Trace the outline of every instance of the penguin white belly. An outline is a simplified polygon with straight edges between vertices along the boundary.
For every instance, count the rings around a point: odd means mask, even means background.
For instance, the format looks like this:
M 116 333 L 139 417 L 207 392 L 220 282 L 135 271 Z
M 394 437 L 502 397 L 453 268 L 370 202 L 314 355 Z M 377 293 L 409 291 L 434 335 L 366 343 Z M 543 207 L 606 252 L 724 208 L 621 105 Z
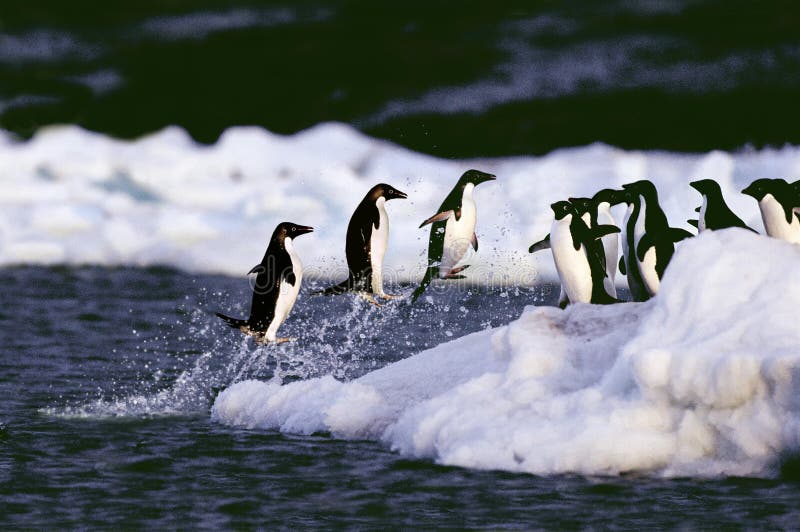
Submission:
M 707 198 L 704 194 L 702 197 L 703 201 L 700 210 L 698 220 L 698 232 L 702 232 L 702 231 L 706 230 L 707 226 L 705 222 L 706 213 L 707 209 Z
M 472 197 L 472 189 L 475 185 L 467 184 L 462 199 L 460 220 L 456 220 L 454 215 L 447 218 L 442 259 L 439 269 L 440 277 L 445 277 L 467 253 L 468 249 L 472 246 L 472 239 L 475 232 L 477 217 L 476 205 Z
M 382 265 L 388 243 L 389 233 L 389 225 L 388 216 L 385 207 L 385 198 L 381 197 L 375 202 L 379 213 L 379 228 L 373 228 L 370 241 L 370 257 L 372 272 L 372 292 L 380 296 L 384 296 L 382 280 Z
M 627 230 L 629 221 L 633 211 L 633 205 L 629 205 L 625 214 L 620 234 L 620 239 L 622 246 L 622 252 L 624 259 L 625 264 L 628 265 L 629 256 L 629 252 Z
M 616 297 L 616 287 L 614 281 L 617 269 L 618 253 L 618 247 L 619 243 L 617 233 L 612 233 L 601 238 L 604 249 L 606 261 L 606 270 L 607 276 L 604 280 L 604 287 L 607 293 L 613 297 Z M 604 201 L 598 208 L 598 225 L 617 225 L 610 211 L 610 205 Z
M 643 283 L 649 294 L 653 296 L 658 292 L 660 284 L 660 280 L 657 274 L 656 267 L 656 251 L 654 247 L 650 247 L 644 255 L 644 259 L 640 262 L 637 259 Z
M 657 294 L 660 282 L 656 269 L 656 252 L 654 247 L 650 247 L 645 254 L 643 260 L 640 261 L 638 257 L 638 245 L 645 233 L 646 205 L 646 200 L 640 196 L 641 208 L 634 229 L 634 248 L 627 251 L 634 255 L 637 264 L 639 268 L 639 272 L 646 289 L 651 296 Z
M 294 249 L 292 239 L 287 237 L 285 240 L 285 247 L 290 257 L 295 278 L 294 286 L 284 280 L 280 283 L 279 294 L 275 306 L 273 319 L 270 323 L 265 335 L 267 340 L 272 342 L 276 341 L 278 328 L 282 325 L 295 303 L 298 296 L 302 281 L 303 267 L 298 255 Z
M 797 216 L 793 216 L 791 224 L 786 222 L 784 210 L 780 203 L 770 194 L 766 194 L 759 204 L 766 232 L 769 236 L 785 240 L 794 243 L 800 243 L 800 221 Z
M 563 289 L 571 303 L 583 302 L 588 304 L 591 300 L 592 290 L 592 280 L 591 271 L 583 244 L 578 250 L 575 250 L 569 226 L 573 216 L 569 215 L 552 223 L 550 236 L 551 240 L 551 248 L 557 272 Z

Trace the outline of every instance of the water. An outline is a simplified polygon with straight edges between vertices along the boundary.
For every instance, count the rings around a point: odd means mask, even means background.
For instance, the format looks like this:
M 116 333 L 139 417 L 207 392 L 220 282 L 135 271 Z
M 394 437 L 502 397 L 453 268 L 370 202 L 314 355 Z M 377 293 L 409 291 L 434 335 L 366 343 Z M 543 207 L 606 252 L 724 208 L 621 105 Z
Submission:
M 189 274 L 173 269 L 20 267 L 0 269 L 0 344 L 2 348 L 0 390 L 0 526 L 18 528 L 85 528 L 398 527 L 554 528 L 575 527 L 731 527 L 792 528 L 797 522 L 798 466 L 790 461 L 776 479 L 729 478 L 716 480 L 660 479 L 639 475 L 619 477 L 537 476 L 446 467 L 400 456 L 376 441 L 343 441 L 324 434 L 302 436 L 212 424 L 208 410 L 216 392 L 236 380 L 280 376 L 286 382 L 330 372 L 345 380 L 471 331 L 515 320 L 526 304 L 549 304 L 558 296 L 553 287 L 453 289 L 431 294 L 435 304 L 412 309 L 397 301 L 378 311 L 350 297 L 313 298 L 304 293 L 281 333 L 299 337 L 297 342 L 276 350 L 258 349 L 224 327 L 210 312 L 220 309 L 236 313 L 247 307 L 247 284 L 243 279 Z
M 71 123 L 129 139 L 171 125 L 183 126 L 200 142 L 213 142 L 230 125 L 255 124 L 278 133 L 291 133 L 325 121 L 349 122 L 369 134 L 444 158 L 537 153 L 599 141 L 625 148 L 703 151 L 800 142 L 796 97 L 800 84 L 800 48 L 797 41 L 798 11 L 790 0 L 758 2 L 631 1 L 516 2 L 490 6 L 483 2 L 415 2 L 390 8 L 369 2 L 201 0 L 168 3 L 147 0 L 112 6 L 84 0 L 70 2 L 6 0 L 0 10 L 0 127 L 27 137 L 46 124 Z

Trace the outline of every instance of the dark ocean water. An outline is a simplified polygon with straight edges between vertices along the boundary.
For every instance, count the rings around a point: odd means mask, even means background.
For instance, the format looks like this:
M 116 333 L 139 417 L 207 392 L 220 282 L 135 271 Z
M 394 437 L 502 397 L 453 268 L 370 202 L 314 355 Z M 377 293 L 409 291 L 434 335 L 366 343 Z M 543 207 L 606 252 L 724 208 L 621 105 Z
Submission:
M 411 310 L 399 301 L 378 311 L 350 297 L 314 298 L 304 294 L 281 332 L 300 338 L 272 358 L 227 329 L 210 313 L 221 308 L 236 313 L 246 306 L 248 285 L 243 279 L 191 274 L 168 269 L 21 267 L 0 270 L 0 528 L 149 528 L 370 528 L 430 527 L 515 528 L 796 528 L 800 518 L 797 502 L 800 483 L 790 463 L 781 478 L 703 480 L 636 477 L 590 478 L 575 476 L 546 477 L 445 467 L 430 462 L 403 458 L 374 441 L 341 441 L 324 434 L 297 436 L 218 425 L 210 421 L 209 410 L 215 391 L 243 378 L 268 378 L 278 371 L 288 380 L 329 372 L 347 379 L 467 332 L 505 323 L 517 317 L 526 304 L 550 304 L 556 295 L 552 286 L 512 289 L 453 289 L 434 294 L 437 320 L 430 320 L 431 306 Z M 472 320 L 461 320 L 461 307 L 471 309 Z
M 279 133 L 291 133 L 324 121 L 342 121 L 420 151 L 447 157 L 542 153 L 560 147 L 601 141 L 622 147 L 699 151 L 800 142 L 800 38 L 800 10 L 792 0 L 746 1 L 665 0 L 592 2 L 406 2 L 395 5 L 362 1 L 255 2 L 246 0 L 140 1 L 121 4 L 86 0 L 4 0 L 0 6 L 0 126 L 27 137 L 48 123 L 73 123 L 121 137 L 134 137 L 171 125 L 181 125 L 201 142 L 212 142 L 231 125 L 256 124 Z

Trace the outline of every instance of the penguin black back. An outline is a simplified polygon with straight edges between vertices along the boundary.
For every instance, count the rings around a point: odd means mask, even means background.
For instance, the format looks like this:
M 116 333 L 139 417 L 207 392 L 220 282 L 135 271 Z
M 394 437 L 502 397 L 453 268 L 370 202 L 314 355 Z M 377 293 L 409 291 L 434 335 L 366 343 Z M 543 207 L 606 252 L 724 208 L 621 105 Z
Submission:
M 220 313 L 215 314 L 232 327 L 239 328 L 246 326 L 253 332 L 261 332 L 266 331 L 273 319 L 276 305 L 281 289 L 280 284 L 284 281 L 294 286 L 296 281 L 291 258 L 286 248 L 285 243 L 286 238 L 293 238 L 314 231 L 311 227 L 303 226 L 288 222 L 283 222 L 278 225 L 273 233 L 262 261 L 250 270 L 249 274 L 256 273 L 250 315 L 246 321 L 226 316 Z
M 372 236 L 374 231 L 382 230 L 380 213 L 377 201 L 382 198 L 386 201 L 397 198 L 404 199 L 408 196 L 389 184 L 381 183 L 372 187 L 357 206 L 349 222 L 346 235 L 345 251 L 348 268 L 348 279 L 319 293 L 327 295 L 351 291 L 370 293 L 374 291 L 372 285 L 373 274 L 372 253 Z
M 704 202 L 705 208 L 701 208 L 701 217 L 698 226 L 710 230 L 718 230 L 731 227 L 737 227 L 746 229 L 753 232 L 756 232 L 749 227 L 729 208 L 724 199 L 720 186 L 716 181 L 709 179 L 702 179 L 690 183 L 690 186 L 699 192 L 705 198 Z

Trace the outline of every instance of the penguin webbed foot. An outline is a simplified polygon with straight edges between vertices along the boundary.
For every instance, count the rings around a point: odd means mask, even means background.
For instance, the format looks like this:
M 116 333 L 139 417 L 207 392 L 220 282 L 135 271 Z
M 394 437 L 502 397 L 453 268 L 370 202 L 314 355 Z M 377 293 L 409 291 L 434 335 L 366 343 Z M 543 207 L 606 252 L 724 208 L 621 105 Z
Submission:
M 461 279 L 466 277 L 463 275 L 458 275 L 469 267 L 471 265 L 464 265 L 451 269 L 442 279 Z
M 368 293 L 364 292 L 359 292 L 358 294 L 360 298 L 377 307 L 380 308 L 384 305 L 380 303 L 375 299 L 375 298 L 373 294 Z
M 404 297 L 402 294 L 389 294 L 383 293 L 385 294 L 380 294 L 379 297 L 386 300 L 400 299 Z

